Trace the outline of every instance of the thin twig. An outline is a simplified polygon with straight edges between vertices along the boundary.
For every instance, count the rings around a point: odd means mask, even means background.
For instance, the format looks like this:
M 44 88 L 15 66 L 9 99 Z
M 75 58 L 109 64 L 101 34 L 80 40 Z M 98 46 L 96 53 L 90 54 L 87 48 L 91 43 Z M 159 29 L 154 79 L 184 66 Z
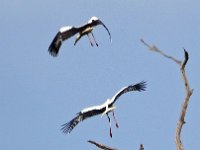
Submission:
M 160 49 L 153 45 L 154 46 L 151 46 L 148 44 L 142 39 L 139 40 L 144 44 L 144 45 L 148 47 L 149 50 L 160 53 L 162 55 L 165 57 L 174 61 L 178 64 L 181 65 L 181 61 L 178 60 L 173 57 L 166 54 L 160 50 Z
M 94 141 L 90 140 L 88 142 L 93 144 L 97 146 L 99 148 L 105 150 L 117 150 L 117 149 L 106 146 L 107 145 L 100 144 Z
M 186 73 L 185 71 L 185 67 L 188 61 L 189 57 L 189 56 L 188 52 L 184 49 L 184 60 L 182 64 L 181 61 L 180 61 L 171 56 L 167 55 L 164 53 L 159 49 L 155 46 L 151 46 L 148 44 L 142 39 L 141 38 L 141 42 L 146 46 L 150 49 L 148 50 L 154 51 L 159 53 L 165 57 L 166 57 L 176 62 L 180 67 L 181 72 L 184 83 L 185 84 L 186 96 L 183 103 L 182 108 L 176 130 L 176 142 L 177 150 L 183 150 L 183 146 L 181 141 L 181 137 L 180 137 L 183 124 L 185 123 L 185 116 L 186 112 L 189 102 L 190 97 L 192 94 L 193 90 L 190 90 L 189 83 L 187 79 Z

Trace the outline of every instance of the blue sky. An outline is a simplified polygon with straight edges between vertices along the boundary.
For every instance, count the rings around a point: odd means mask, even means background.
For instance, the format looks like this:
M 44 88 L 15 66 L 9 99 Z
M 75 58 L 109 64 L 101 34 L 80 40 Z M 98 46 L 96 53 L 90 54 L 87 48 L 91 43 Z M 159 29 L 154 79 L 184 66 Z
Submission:
M 67 0 L 49 1 L 36 1 L 14 0 L 10 2 L 2 0 L 0 8 L 0 17 L 1 21 L 0 36 L 1 53 L 0 58 L 0 116 L 1 120 L 0 129 L 0 149 L 9 150 L 18 149 L 23 150 L 27 149 L 31 150 L 42 149 L 54 150 L 75 149 L 95 149 L 95 147 L 85 141 L 92 140 L 120 149 L 138 149 L 140 144 L 144 144 L 145 149 L 176 149 L 175 140 L 175 131 L 185 93 L 184 86 L 178 66 L 173 62 L 155 53 L 150 52 L 140 41 L 141 37 L 150 44 L 154 44 L 167 53 L 182 61 L 184 56 L 182 46 L 188 50 L 190 59 L 186 67 L 187 75 L 191 86 L 194 90 L 186 116 L 186 123 L 183 128 L 182 139 L 185 149 L 199 149 L 200 129 L 200 122 L 199 118 L 200 110 L 199 78 L 200 72 L 198 68 L 200 54 L 199 50 L 200 44 L 200 15 L 199 8 L 200 2 L 196 0 L 181 0 L 171 1 L 150 0 L 100 1 L 71 1 Z M 113 133 L 113 138 L 109 138 L 109 126 L 107 118 L 98 116 L 82 122 L 68 135 L 64 135 L 60 130 L 62 124 L 69 121 L 83 108 L 101 103 L 112 96 L 120 89 L 125 86 L 142 81 L 147 81 L 147 91 L 138 93 L 129 93 L 123 96 L 117 101 L 115 114 L 119 124 L 118 130 L 112 123 Z M 114 42 L 110 43 L 106 30 L 99 26 L 93 32 L 100 47 L 91 47 L 87 37 L 83 37 L 75 47 L 73 45 L 75 36 L 62 44 L 58 58 L 52 58 L 47 51 L 49 45 L 60 27 L 67 25 L 81 25 L 88 21 L 92 16 L 96 16 L 102 20 L 110 30 Z

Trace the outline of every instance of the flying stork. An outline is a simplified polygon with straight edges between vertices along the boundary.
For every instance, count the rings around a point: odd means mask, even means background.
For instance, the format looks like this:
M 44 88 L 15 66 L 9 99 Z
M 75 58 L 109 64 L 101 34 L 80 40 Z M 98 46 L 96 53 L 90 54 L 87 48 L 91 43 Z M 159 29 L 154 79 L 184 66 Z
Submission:
M 94 27 L 100 25 L 102 25 L 107 31 L 110 37 L 110 41 L 112 41 L 111 36 L 111 35 L 108 29 L 105 25 L 101 20 L 94 16 L 87 22 L 87 23 L 78 27 L 72 26 L 67 26 L 61 27 L 56 35 L 53 40 L 48 49 L 49 53 L 53 56 L 55 57 L 57 56 L 61 45 L 63 41 L 68 39 L 78 33 L 79 33 L 76 38 L 74 45 L 80 40 L 82 36 L 87 35 L 89 39 L 91 46 L 93 46 L 93 44 L 89 35 L 90 34 L 91 34 L 96 45 L 97 47 L 98 45 L 98 44 L 95 39 L 92 30 L 93 32 Z
M 104 116 L 106 113 L 109 122 L 110 128 L 110 136 L 112 139 L 112 135 L 111 122 L 110 118 L 108 114 L 111 112 L 113 112 L 113 119 L 114 117 L 116 127 L 118 128 L 118 124 L 115 118 L 114 112 L 115 108 L 114 104 L 119 97 L 125 93 L 132 91 L 144 91 L 146 87 L 146 83 L 147 82 L 143 81 L 139 83 L 134 85 L 130 85 L 128 86 L 123 88 L 114 95 L 111 99 L 107 99 L 103 104 L 86 108 L 80 111 L 75 118 L 73 118 L 70 122 L 63 124 L 61 129 L 65 134 L 70 133 L 79 122 L 91 117 L 98 115 Z

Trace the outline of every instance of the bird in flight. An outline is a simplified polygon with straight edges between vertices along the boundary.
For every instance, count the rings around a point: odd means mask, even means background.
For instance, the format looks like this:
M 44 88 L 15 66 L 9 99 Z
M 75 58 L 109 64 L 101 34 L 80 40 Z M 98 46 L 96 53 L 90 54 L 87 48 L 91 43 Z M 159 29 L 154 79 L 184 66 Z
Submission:
M 114 112 L 115 108 L 114 104 L 119 97 L 128 92 L 135 91 L 144 91 L 146 87 L 146 83 L 147 82 L 143 81 L 142 82 L 125 87 L 118 91 L 111 99 L 107 99 L 103 104 L 86 108 L 80 111 L 75 118 L 73 118 L 70 122 L 63 124 L 61 130 L 66 134 L 71 132 L 78 123 L 88 118 L 98 115 L 104 116 L 106 113 L 109 122 L 110 130 L 110 136 L 112 139 L 112 135 L 111 122 L 110 118 L 108 114 L 111 112 L 113 113 L 113 119 L 114 117 L 116 127 L 118 128 L 118 124 L 115 117 Z
M 94 16 L 87 22 L 87 23 L 78 27 L 72 26 L 67 26 L 61 27 L 56 35 L 53 40 L 48 49 L 49 53 L 54 57 L 56 57 L 58 55 L 60 47 L 61 47 L 63 41 L 68 39 L 78 33 L 79 33 L 76 38 L 74 45 L 80 40 L 82 36 L 87 35 L 89 39 L 91 46 L 93 46 L 93 44 L 92 42 L 89 34 L 91 34 L 96 45 L 97 47 L 98 45 L 98 44 L 95 39 L 94 36 L 93 32 L 92 32 L 95 26 L 102 25 L 107 31 L 109 35 L 110 39 L 112 42 L 111 35 L 108 29 L 105 25 L 101 20 Z

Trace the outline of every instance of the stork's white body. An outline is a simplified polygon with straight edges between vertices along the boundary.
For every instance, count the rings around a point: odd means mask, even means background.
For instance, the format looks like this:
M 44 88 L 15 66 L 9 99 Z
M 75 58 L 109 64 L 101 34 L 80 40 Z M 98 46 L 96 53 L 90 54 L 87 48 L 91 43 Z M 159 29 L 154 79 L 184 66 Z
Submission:
M 127 92 L 134 91 L 144 91 L 146 87 L 146 82 L 143 81 L 139 83 L 134 85 L 130 85 L 121 89 L 121 90 L 114 95 L 111 99 L 107 99 L 103 104 L 86 108 L 80 111 L 75 118 L 74 118 L 69 122 L 63 125 L 62 129 L 64 133 L 70 133 L 73 129 L 79 122 L 84 120 L 93 116 L 100 115 L 102 116 L 106 114 L 108 118 L 110 126 L 110 136 L 112 137 L 111 127 L 111 123 L 110 119 L 108 115 L 111 112 L 113 112 L 113 116 L 115 120 L 117 128 L 118 126 L 118 125 L 115 118 L 114 114 L 115 106 L 113 105 L 120 96 Z

